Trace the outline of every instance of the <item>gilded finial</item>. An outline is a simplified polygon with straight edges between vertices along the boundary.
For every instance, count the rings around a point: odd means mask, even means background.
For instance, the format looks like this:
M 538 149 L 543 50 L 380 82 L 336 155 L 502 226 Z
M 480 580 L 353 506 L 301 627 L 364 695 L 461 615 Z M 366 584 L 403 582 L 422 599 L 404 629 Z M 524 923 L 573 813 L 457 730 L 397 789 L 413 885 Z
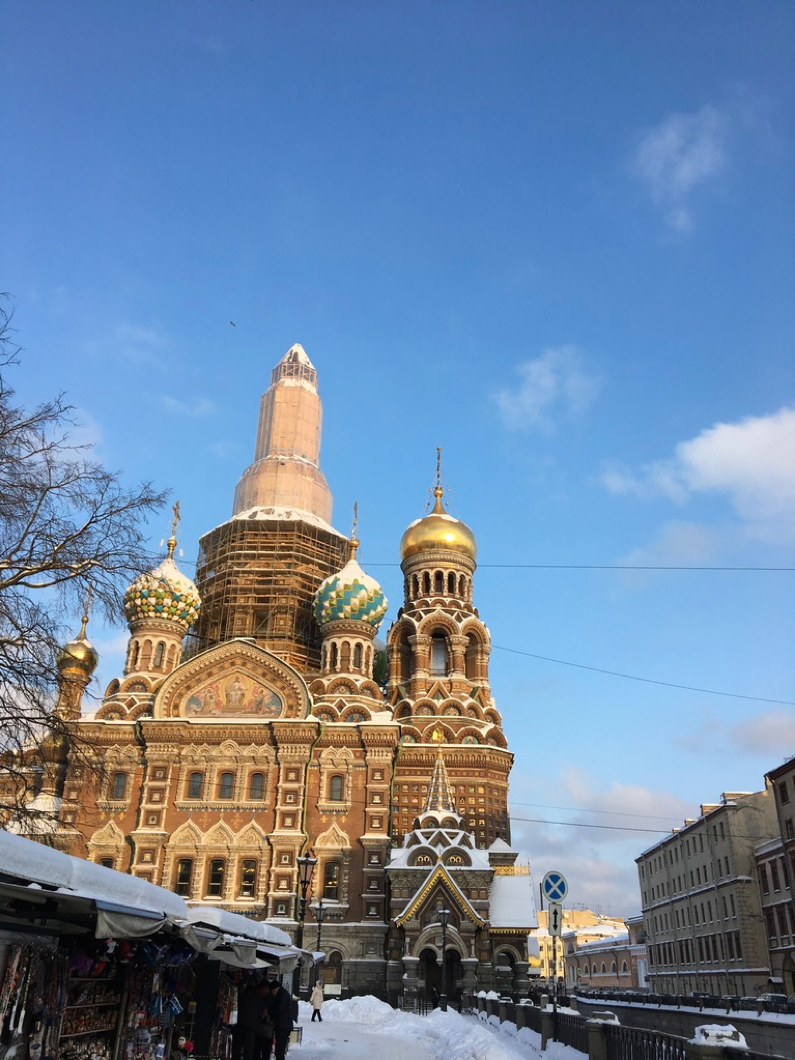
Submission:
M 168 558 L 172 560 L 177 544 L 176 533 L 177 527 L 180 521 L 180 503 L 178 499 L 173 506 L 173 517 L 172 522 L 171 535 L 167 541 Z
M 360 543 L 357 536 L 358 522 L 358 501 L 355 501 L 353 508 L 353 518 L 351 536 L 349 542 L 349 560 L 355 559 L 357 549 Z
M 85 639 L 88 620 L 93 597 L 93 586 L 89 583 L 87 590 L 83 613 L 81 623 L 81 628 L 77 639 Z
M 441 447 L 437 447 L 436 478 L 436 482 L 433 492 L 435 499 L 435 503 L 431 514 L 444 514 L 445 510 L 442 504 L 443 489 L 441 483 Z

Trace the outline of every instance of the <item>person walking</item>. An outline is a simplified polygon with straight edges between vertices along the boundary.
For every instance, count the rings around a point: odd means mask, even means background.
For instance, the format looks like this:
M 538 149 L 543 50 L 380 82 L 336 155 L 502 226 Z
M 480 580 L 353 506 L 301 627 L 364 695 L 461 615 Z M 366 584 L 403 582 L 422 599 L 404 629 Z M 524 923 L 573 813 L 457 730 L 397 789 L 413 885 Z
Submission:
M 275 1060 L 285 1060 L 285 1053 L 290 1034 L 293 1028 L 291 995 L 277 980 L 273 980 L 270 984 L 270 996 L 267 1000 L 267 1007 L 270 1018 L 274 1025 Z
M 238 1004 L 238 1020 L 233 1032 L 233 1048 L 232 1052 L 233 1060 L 254 1060 L 257 1032 L 265 1002 L 262 987 L 252 978 L 246 984 L 240 992 Z
M 318 979 L 310 995 L 310 1002 L 313 1008 L 311 1022 L 314 1022 L 316 1018 L 322 1023 L 321 1010 L 324 998 L 323 989 L 323 984 L 322 980 Z

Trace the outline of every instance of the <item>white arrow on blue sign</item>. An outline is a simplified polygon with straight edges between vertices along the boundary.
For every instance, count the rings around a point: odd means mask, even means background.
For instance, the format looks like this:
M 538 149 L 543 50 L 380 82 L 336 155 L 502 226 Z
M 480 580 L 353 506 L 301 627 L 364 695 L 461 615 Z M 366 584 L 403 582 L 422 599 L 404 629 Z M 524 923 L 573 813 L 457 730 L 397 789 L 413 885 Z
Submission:
M 565 898 L 568 892 L 568 885 L 564 877 L 560 872 L 552 870 L 548 872 L 543 879 L 542 884 L 542 891 L 547 900 L 551 902 L 562 902 Z

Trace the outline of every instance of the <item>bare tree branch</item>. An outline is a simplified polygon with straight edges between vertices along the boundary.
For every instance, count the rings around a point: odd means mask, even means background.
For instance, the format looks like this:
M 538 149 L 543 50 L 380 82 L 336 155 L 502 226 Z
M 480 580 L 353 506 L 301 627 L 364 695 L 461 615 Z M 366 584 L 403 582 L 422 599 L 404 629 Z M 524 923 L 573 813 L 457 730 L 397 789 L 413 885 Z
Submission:
M 61 393 L 30 410 L 19 403 L 7 376 L 19 362 L 20 347 L 15 343 L 7 297 L 0 294 L 0 823 L 16 812 L 36 793 L 37 775 L 36 757 L 42 746 L 52 748 L 52 740 L 67 736 L 66 727 L 54 711 L 58 692 L 57 654 L 83 607 L 89 587 L 108 620 L 120 618 L 123 592 L 131 580 L 153 564 L 144 529 L 148 516 L 162 507 L 167 495 L 146 482 L 128 490 L 118 472 L 109 471 L 92 458 L 91 448 L 71 442 L 70 431 L 75 425 L 74 411 Z

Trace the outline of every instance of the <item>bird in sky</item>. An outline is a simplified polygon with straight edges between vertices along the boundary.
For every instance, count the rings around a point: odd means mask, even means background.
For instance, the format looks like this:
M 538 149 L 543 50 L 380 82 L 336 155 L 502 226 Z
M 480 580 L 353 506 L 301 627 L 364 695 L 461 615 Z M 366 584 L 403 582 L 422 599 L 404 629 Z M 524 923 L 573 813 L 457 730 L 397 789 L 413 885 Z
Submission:
M 231 320 L 229 322 L 231 326 L 235 327 L 237 326 L 235 322 Z

